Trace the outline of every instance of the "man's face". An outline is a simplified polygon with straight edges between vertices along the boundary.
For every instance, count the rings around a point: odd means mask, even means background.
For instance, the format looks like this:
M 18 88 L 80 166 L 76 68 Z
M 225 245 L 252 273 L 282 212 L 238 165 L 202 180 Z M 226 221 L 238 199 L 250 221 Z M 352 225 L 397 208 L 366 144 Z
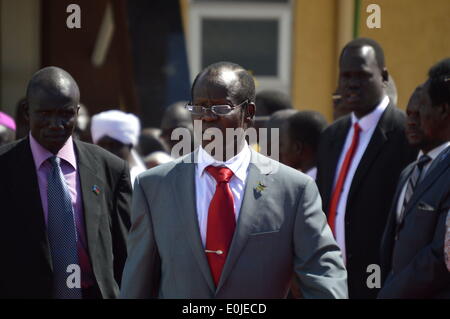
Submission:
M 369 46 L 364 46 L 359 48 L 348 48 L 344 51 L 340 61 L 340 76 L 339 80 L 341 86 L 342 102 L 352 110 L 355 114 L 359 118 L 371 112 L 381 100 L 384 95 L 384 82 L 383 73 L 378 66 L 373 48 Z
M 289 135 L 289 130 L 288 125 L 285 125 L 280 128 L 280 142 L 279 146 L 280 156 L 280 162 L 286 165 L 297 169 L 299 165 L 299 159 L 298 157 L 299 153 L 298 147 L 299 145 L 292 140 Z
M 423 149 L 424 151 L 428 151 L 436 147 L 442 143 L 446 141 L 446 139 L 443 135 L 447 128 L 449 124 L 449 119 L 448 112 L 445 112 L 444 105 L 432 105 L 431 99 L 428 93 L 428 84 L 425 84 L 420 105 L 420 125 L 423 132 L 426 144 Z
M 76 98 L 56 96 L 47 96 L 44 91 L 28 100 L 28 115 L 31 133 L 38 143 L 51 152 L 55 154 L 60 150 L 67 140 L 72 135 L 76 123 L 79 106 Z
M 98 140 L 96 144 L 112 153 L 117 156 L 127 161 L 130 155 L 131 150 L 132 146 L 124 144 L 117 140 L 108 136 L 103 136 L 102 138 Z
M 191 116 L 187 110 L 183 107 L 184 108 L 178 108 L 171 110 L 172 113 L 164 116 L 161 125 L 161 137 L 165 142 L 169 146 L 170 150 L 179 142 L 177 139 L 172 139 L 172 133 L 175 129 L 180 128 L 184 128 L 190 131 L 192 137 L 193 133 L 192 121 Z
M 192 116 L 193 120 L 201 120 L 202 124 L 202 134 L 209 128 L 216 128 L 220 130 L 224 141 L 223 148 L 224 151 L 230 147 L 236 147 L 239 152 L 244 140 L 237 140 L 227 141 L 226 136 L 226 129 L 229 128 L 233 129 L 240 128 L 245 129 L 250 121 L 245 115 L 245 108 L 249 106 L 245 103 L 239 107 L 235 107 L 244 101 L 237 101 L 231 93 L 229 88 L 231 84 L 220 79 L 216 81 L 211 81 L 203 77 L 198 79 L 193 91 L 193 104 L 205 107 L 210 107 L 213 105 L 228 105 L 234 107 L 234 109 L 226 115 L 218 116 L 209 111 L 200 116 L 194 115 Z M 205 148 L 211 141 L 209 140 L 202 140 L 202 146 Z M 234 83 L 233 88 L 236 89 L 236 83 Z M 252 107 L 252 111 L 254 115 L 254 107 Z
M 407 138 L 410 145 L 421 148 L 423 143 L 425 142 L 425 136 L 423 131 L 421 127 L 420 112 L 421 103 L 425 103 L 423 95 L 424 95 L 423 89 L 418 90 L 411 97 L 408 103 L 406 111 L 407 116 L 405 132 Z

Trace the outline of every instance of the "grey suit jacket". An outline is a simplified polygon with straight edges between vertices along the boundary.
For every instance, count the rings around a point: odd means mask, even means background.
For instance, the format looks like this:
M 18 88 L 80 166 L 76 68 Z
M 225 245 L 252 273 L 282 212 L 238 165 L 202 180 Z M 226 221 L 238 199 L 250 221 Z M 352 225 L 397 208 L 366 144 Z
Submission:
M 219 284 L 215 287 L 201 240 L 196 210 L 193 153 L 181 159 L 152 169 L 140 175 L 135 182 L 132 209 L 132 226 L 128 240 L 128 256 L 124 271 L 120 298 L 283 298 L 287 295 L 291 281 L 295 277 L 305 298 L 347 298 L 346 273 L 340 251 L 334 240 L 321 207 L 321 200 L 313 180 L 301 173 L 252 151 L 252 155 L 248 173 L 243 201 L 236 229 Z M 267 186 L 262 190 L 255 187 L 260 183 Z
M 397 201 L 403 186 L 411 174 L 415 163 L 411 164 L 402 172 L 385 231 L 383 237 L 381 251 L 382 274 L 387 276 L 379 293 L 378 298 L 450 298 L 450 274 L 446 268 L 444 257 L 444 242 L 446 217 L 450 207 L 450 146 L 433 162 L 425 177 L 417 186 L 406 208 L 403 223 L 397 229 L 396 214 Z

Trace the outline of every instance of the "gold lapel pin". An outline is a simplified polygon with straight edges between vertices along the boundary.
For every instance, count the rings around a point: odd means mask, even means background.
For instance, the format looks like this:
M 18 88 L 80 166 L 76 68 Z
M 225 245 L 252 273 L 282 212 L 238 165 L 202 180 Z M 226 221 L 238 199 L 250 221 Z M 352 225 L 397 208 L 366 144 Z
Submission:
M 260 182 L 258 182 L 258 184 L 255 189 L 259 192 L 260 192 L 264 191 L 267 186 Z

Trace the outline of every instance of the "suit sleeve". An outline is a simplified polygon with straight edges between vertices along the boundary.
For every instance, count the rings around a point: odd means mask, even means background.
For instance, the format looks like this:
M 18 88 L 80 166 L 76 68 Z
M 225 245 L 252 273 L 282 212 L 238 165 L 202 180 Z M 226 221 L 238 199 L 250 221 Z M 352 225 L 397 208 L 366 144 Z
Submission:
M 342 257 L 341 252 L 334 239 L 323 212 L 321 208 L 321 199 L 314 181 L 310 179 L 306 185 L 302 196 L 299 200 L 297 209 L 294 233 L 294 267 L 296 275 L 302 294 L 306 298 L 348 298 L 347 279 L 347 274 Z
M 132 203 L 132 213 L 131 218 L 132 224 L 128 239 L 128 258 L 126 262 L 122 280 L 122 286 L 120 294 L 120 298 L 133 299 L 140 298 L 156 298 L 158 295 L 160 271 L 160 260 L 154 236 L 153 226 L 151 218 L 150 208 L 146 197 L 141 185 L 138 177 L 135 182 Z
M 126 241 L 130 225 L 130 205 L 132 189 L 131 188 L 128 164 L 124 161 L 123 168 L 114 193 L 114 200 L 115 202 L 114 211 L 112 215 L 112 221 L 114 265 L 114 277 L 120 288 L 122 273 L 127 255 Z
M 378 294 L 378 298 L 424 298 L 432 296 L 450 286 L 450 277 L 444 261 L 444 241 L 446 226 L 446 219 L 447 213 L 450 207 L 450 197 L 448 193 L 441 207 L 433 238 L 429 245 L 422 248 L 405 268 L 400 272 L 388 277 L 384 285 Z

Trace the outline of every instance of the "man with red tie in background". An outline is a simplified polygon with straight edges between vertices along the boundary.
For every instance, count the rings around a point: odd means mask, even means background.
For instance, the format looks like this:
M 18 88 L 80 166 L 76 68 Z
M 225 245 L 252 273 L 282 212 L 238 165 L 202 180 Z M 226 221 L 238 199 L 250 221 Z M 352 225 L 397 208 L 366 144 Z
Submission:
M 286 298 L 293 278 L 297 281 L 304 298 L 347 298 L 346 273 L 340 254 L 320 206 L 320 197 L 313 180 L 300 172 L 265 157 L 250 149 L 242 134 L 230 139 L 226 133 L 227 129 L 245 129 L 249 127 L 255 114 L 255 86 L 252 76 L 239 65 L 227 62 L 221 62 L 209 66 L 196 77 L 192 89 L 192 101 L 188 107 L 194 120 L 199 120 L 205 133 L 212 132 L 217 148 L 211 149 L 207 139 L 202 140 L 202 146 L 187 156 L 149 170 L 138 177 L 135 183 L 132 208 L 132 226 L 128 240 L 129 249 L 122 282 L 121 297 L 126 298 Z
M 366 271 L 369 265 L 379 265 L 379 247 L 396 184 L 400 173 L 405 166 L 414 160 L 416 154 L 409 146 L 404 134 L 405 116 L 390 100 L 386 93 L 386 84 L 388 80 L 388 73 L 385 66 L 383 50 L 378 43 L 370 39 L 362 38 L 349 42 L 342 51 L 339 62 L 340 66 L 339 80 L 342 102 L 351 109 L 352 113 L 338 120 L 325 130 L 319 143 L 317 184 L 323 200 L 323 209 L 327 213 L 329 224 L 342 251 L 348 274 L 349 298 L 376 298 L 378 287 L 369 288 L 367 284 L 368 277 L 371 273 Z

